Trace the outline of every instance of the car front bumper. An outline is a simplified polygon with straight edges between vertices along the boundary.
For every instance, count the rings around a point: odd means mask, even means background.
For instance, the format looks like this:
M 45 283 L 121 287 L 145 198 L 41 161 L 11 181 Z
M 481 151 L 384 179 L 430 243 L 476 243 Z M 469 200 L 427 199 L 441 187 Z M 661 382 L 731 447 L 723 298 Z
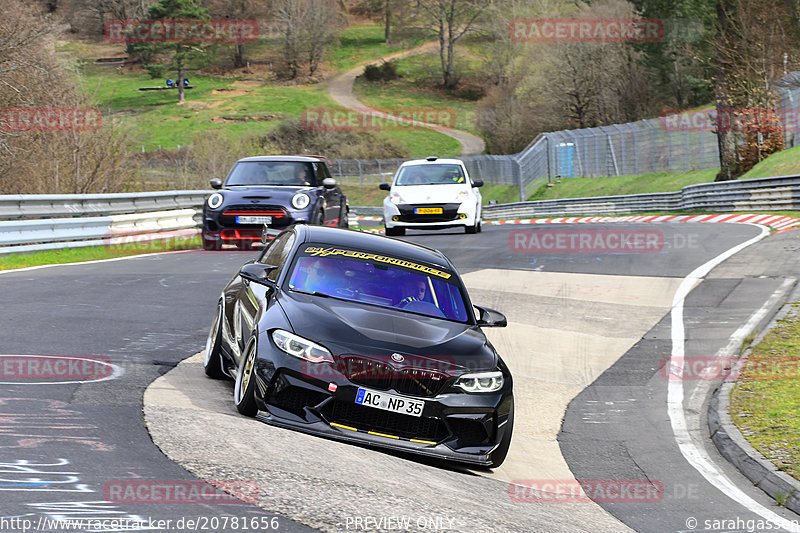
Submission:
M 476 225 L 477 209 L 469 203 L 437 203 L 415 204 L 393 204 L 387 198 L 383 205 L 383 214 L 385 227 L 390 228 L 400 227 L 412 229 L 441 229 L 455 227 L 470 227 Z M 419 209 L 441 209 L 441 213 L 428 214 L 418 213 Z
M 502 442 L 513 401 L 511 379 L 497 393 L 459 393 L 445 386 L 438 395 L 427 397 L 406 395 L 393 389 L 378 391 L 426 402 L 421 417 L 415 417 L 357 404 L 355 398 L 359 388 L 373 389 L 352 382 L 328 363 L 306 363 L 286 355 L 273 354 L 280 362 L 273 360 L 271 354 L 269 359 L 259 358 L 256 367 L 256 399 L 260 409 L 270 414 L 265 420 L 276 425 L 337 439 L 481 466 L 490 465 L 492 451 Z

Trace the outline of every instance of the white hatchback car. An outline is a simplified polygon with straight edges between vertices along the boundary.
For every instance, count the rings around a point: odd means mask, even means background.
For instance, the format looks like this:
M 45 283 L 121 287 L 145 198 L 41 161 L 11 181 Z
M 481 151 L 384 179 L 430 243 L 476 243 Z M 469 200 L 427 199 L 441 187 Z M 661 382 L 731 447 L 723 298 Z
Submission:
M 482 199 L 478 188 L 484 185 L 481 180 L 471 180 L 466 168 L 461 160 L 430 157 L 426 159 L 407 161 L 400 166 L 391 185 L 384 183 L 380 184 L 380 189 L 391 192 L 383 203 L 383 217 L 387 235 L 392 236 L 404 235 L 406 229 L 439 229 L 457 227 L 464 227 L 467 234 L 481 232 Z

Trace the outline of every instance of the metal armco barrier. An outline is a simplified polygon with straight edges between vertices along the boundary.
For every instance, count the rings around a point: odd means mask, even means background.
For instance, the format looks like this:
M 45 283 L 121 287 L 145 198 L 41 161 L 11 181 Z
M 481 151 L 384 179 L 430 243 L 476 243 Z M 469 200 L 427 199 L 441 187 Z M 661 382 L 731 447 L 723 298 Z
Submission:
M 0 254 L 91 246 L 114 245 L 125 242 L 124 237 L 136 237 L 136 242 L 175 236 L 178 231 L 183 238 L 200 231 L 202 205 L 209 191 L 194 190 L 138 193 L 76 195 L 0 195 Z
M 567 216 L 612 215 L 659 212 L 699 210 L 713 212 L 762 211 L 781 211 L 800 210 L 800 176 L 783 176 L 689 185 L 676 192 L 584 198 L 548 200 L 515 203 L 484 207 L 483 216 L 487 219 L 510 219 L 529 218 L 547 215 Z
M 0 254 L 73 247 L 105 245 L 122 242 L 126 236 L 138 236 L 145 240 L 174 235 L 177 230 L 183 235 L 200 232 L 202 204 L 209 191 L 168 191 L 149 193 L 79 195 L 14 195 L 0 196 Z M 699 210 L 711 212 L 772 211 L 800 210 L 800 176 L 784 176 L 690 185 L 676 192 L 523 202 L 483 207 L 484 219 L 518 219 L 550 215 L 563 216 L 618 215 L 641 213 Z M 382 216 L 382 207 L 351 207 L 352 214 L 364 216 Z

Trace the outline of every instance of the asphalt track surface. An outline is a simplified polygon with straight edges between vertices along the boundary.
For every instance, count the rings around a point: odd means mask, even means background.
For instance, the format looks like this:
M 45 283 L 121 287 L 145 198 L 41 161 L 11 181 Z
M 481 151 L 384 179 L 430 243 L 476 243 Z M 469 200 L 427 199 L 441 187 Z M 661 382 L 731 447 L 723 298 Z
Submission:
M 151 439 L 141 417 L 144 388 L 202 347 L 221 287 L 253 253 L 184 252 L 89 264 L 61 266 L 0 274 L 3 326 L 0 355 L 105 356 L 122 374 L 106 381 L 77 384 L 2 383 L 0 416 L 0 531 L 22 531 L 10 518 L 30 519 L 36 527 L 40 518 L 141 519 L 154 530 L 175 530 L 179 518 L 277 518 L 280 531 L 362 531 L 351 523 L 308 520 L 317 505 L 379 517 L 375 510 L 388 513 L 403 490 L 432 495 L 415 515 L 443 519 L 438 530 L 447 530 L 448 519 L 461 521 L 449 530 L 482 531 L 495 522 L 497 531 L 625 531 L 629 527 L 637 531 L 768 531 L 773 527 L 755 527 L 760 516 L 723 493 L 689 463 L 678 448 L 666 408 L 668 380 L 658 371 L 670 353 L 670 316 L 666 313 L 650 330 L 569 404 L 558 440 L 566 463 L 577 479 L 646 479 L 664 486 L 660 500 L 648 503 L 600 503 L 606 513 L 593 503 L 510 503 L 508 484 L 486 472 L 470 473 L 457 468 L 314 438 L 311 448 L 297 448 L 310 455 L 286 458 L 300 481 L 322 483 L 319 487 L 304 486 L 295 493 L 271 494 L 274 514 L 253 505 L 107 503 L 103 489 L 119 481 L 194 480 L 190 470 L 208 479 L 254 479 L 211 467 L 207 458 L 223 457 L 231 463 L 259 471 L 259 460 L 241 434 L 224 434 L 212 449 L 183 449 L 182 467 L 165 457 Z M 477 236 L 458 232 L 412 233 L 407 239 L 443 250 L 467 277 L 491 270 L 682 279 L 698 266 L 761 232 L 755 226 L 726 224 L 657 224 L 665 246 L 656 253 L 618 254 L 594 253 L 537 254 L 510 250 L 510 233 L 520 228 L 487 227 Z M 800 274 L 797 258 L 800 239 L 791 231 L 754 244 L 716 268 L 686 297 L 686 356 L 715 354 L 744 322 L 778 293 L 783 298 Z M 245 423 L 254 437 L 276 428 L 234 416 L 229 401 L 230 383 L 208 381 L 216 393 L 199 399 L 219 406 L 202 431 Z M 779 508 L 706 445 L 705 451 L 728 479 L 750 499 L 787 520 L 798 518 Z M 348 485 L 309 467 L 335 463 L 334 473 L 347 472 L 342 459 L 363 456 L 353 475 L 377 478 L 374 486 L 359 495 Z M 685 383 L 686 403 L 702 422 L 705 410 L 690 404 L 695 390 L 709 381 Z M 492 505 L 496 497 L 498 517 L 475 523 L 474 507 Z M 286 446 L 300 441 L 294 432 L 279 430 Z M 456 501 L 438 501 L 435 495 L 448 493 L 463 498 Z M 581 321 L 579 308 L 563 321 Z M 168 529 L 148 519 L 173 520 Z M 385 470 L 371 471 L 376 456 Z M 38 527 L 39 531 L 63 531 L 59 528 Z M 242 530 L 219 526 L 210 530 Z M 504 311 L 503 301 L 491 303 Z M 617 224 L 596 228 L 626 228 Z M 183 391 L 191 399 L 197 390 Z M 299 518 L 312 529 L 287 517 Z

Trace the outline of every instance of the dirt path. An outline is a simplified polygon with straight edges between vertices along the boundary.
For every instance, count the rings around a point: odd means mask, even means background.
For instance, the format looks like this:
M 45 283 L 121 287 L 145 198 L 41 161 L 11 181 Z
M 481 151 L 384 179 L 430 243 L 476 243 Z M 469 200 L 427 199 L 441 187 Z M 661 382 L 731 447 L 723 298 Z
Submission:
M 436 48 L 436 43 L 427 43 L 422 46 L 388 55 L 380 59 L 368 62 L 331 79 L 328 85 L 328 91 L 333 100 L 348 109 L 372 114 L 398 122 L 410 123 L 413 121 L 391 115 L 368 107 L 353 96 L 353 87 L 356 77 L 362 74 L 366 66 L 373 64 L 427 52 Z M 485 143 L 481 138 L 467 132 L 434 124 L 417 122 L 414 124 L 434 130 L 457 140 L 462 146 L 461 156 L 480 155 L 485 149 Z

